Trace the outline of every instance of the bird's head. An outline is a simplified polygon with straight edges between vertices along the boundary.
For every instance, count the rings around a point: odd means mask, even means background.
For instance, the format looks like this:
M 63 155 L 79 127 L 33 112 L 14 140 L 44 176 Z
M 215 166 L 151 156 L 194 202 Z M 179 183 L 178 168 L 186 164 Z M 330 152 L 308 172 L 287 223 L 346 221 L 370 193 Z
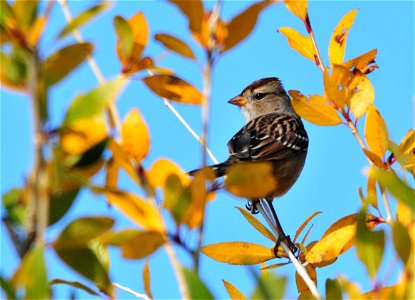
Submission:
M 297 116 L 292 107 L 291 101 L 279 79 L 275 77 L 271 77 L 269 78 L 265 78 L 255 81 L 246 87 L 240 94 L 228 101 L 230 103 L 239 106 L 243 114 L 248 122 L 262 115 L 263 115 L 275 112 L 283 113 L 289 115 L 293 115 Z

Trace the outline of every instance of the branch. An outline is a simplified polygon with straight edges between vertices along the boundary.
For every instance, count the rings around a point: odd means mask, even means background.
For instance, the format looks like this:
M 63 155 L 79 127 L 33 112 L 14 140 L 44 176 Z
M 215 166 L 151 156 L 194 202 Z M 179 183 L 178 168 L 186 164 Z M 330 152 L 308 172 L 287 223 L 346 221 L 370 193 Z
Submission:
M 304 281 L 308 287 L 314 297 L 318 299 L 323 299 L 319 293 L 315 284 L 310 277 L 306 271 L 304 267 L 297 259 L 291 251 L 283 239 L 280 243 L 280 245 L 288 256 L 294 265 L 298 274 Z M 276 227 L 265 211 L 263 206 L 261 202 L 259 202 L 256 207 L 260 212 L 270 227 L 276 237 L 279 238 L 278 231 Z
M 117 283 L 113 282 L 112 283 L 113 286 L 125 291 L 133 295 L 137 298 L 145 300 L 151 300 L 146 294 L 142 294 L 134 291 L 131 289 L 127 287 L 125 287 Z
M 111 121 L 111 127 L 115 127 L 118 133 L 121 133 L 122 123 L 119 114 L 114 101 L 108 101 L 108 114 Z M 88 54 L 87 61 L 99 83 L 102 84 L 106 81 L 98 65 L 92 56 Z M 66 19 L 68 23 L 72 21 L 72 15 L 69 8 L 66 0 L 57 0 L 61 6 L 63 12 Z M 78 29 L 76 29 L 71 32 L 78 42 L 84 42 L 83 38 Z

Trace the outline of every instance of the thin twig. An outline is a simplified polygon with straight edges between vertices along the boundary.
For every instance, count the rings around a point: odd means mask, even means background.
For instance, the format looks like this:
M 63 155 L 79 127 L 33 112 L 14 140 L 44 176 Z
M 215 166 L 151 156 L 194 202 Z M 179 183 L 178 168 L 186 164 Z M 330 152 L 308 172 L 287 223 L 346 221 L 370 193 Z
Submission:
M 152 300 L 145 294 L 144 294 L 136 292 L 129 288 L 121 285 L 117 283 L 113 282 L 112 283 L 113 286 L 125 291 L 133 295 L 137 298 L 145 300 Z
M 164 246 L 165 250 L 167 253 L 171 262 L 173 270 L 174 270 L 178 284 L 179 289 L 182 299 L 190 299 L 190 293 L 187 285 L 184 278 L 183 270 L 177 258 L 172 246 L 168 243 L 167 242 Z
M 108 101 L 108 113 L 111 121 L 113 121 L 118 133 L 121 133 L 122 123 L 117 109 L 115 105 L 115 101 Z M 95 76 L 100 84 L 102 84 L 106 81 L 98 65 L 93 57 L 90 54 L 87 58 L 88 63 Z M 63 12 L 66 19 L 68 23 L 72 21 L 72 15 L 68 6 L 66 0 L 57 0 L 61 6 Z M 79 31 L 75 29 L 71 32 L 78 42 L 82 43 L 84 40 L 82 36 Z
M 304 281 L 308 287 L 314 297 L 318 299 L 323 299 L 319 293 L 315 284 L 310 277 L 304 267 L 297 259 L 291 251 L 283 239 L 280 243 L 280 245 L 288 256 L 294 265 L 298 274 Z M 273 224 L 272 220 L 268 216 L 265 211 L 261 202 L 259 202 L 256 207 L 260 212 L 274 233 L 278 240 L 278 230 Z

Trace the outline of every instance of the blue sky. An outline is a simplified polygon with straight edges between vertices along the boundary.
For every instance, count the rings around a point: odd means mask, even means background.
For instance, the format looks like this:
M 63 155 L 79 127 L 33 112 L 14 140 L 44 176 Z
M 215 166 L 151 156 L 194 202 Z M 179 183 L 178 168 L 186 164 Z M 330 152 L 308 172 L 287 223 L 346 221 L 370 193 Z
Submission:
M 358 12 L 347 42 L 346 59 L 353 58 L 374 48 L 378 49 L 376 63 L 380 66 L 369 77 L 375 89 L 376 98 L 375 103 L 388 125 L 390 139 L 399 142 L 409 129 L 414 127 L 414 1 L 393 1 L 339 2 L 311 1 L 309 5 L 309 14 L 324 63 L 328 65 L 327 48 L 331 34 L 339 20 L 350 10 L 358 8 Z M 255 79 L 272 76 L 279 77 L 287 89 L 298 89 L 304 94 L 323 94 L 322 75 L 315 65 L 290 48 L 284 36 L 276 32 L 278 27 L 289 26 L 305 34 L 302 23 L 281 4 L 275 4 L 262 13 L 253 33 L 241 44 L 224 54 L 217 63 L 213 73 L 209 146 L 219 160 L 227 159 L 227 142 L 245 122 L 238 109 L 226 102 Z M 316 211 L 322 212 L 313 222 L 314 226 L 309 241 L 320 238 L 324 230 L 341 217 L 357 212 L 360 206 L 358 187 L 367 185 L 364 172 L 367 162 L 354 138 L 346 126 L 321 127 L 305 122 L 310 140 L 310 146 L 304 170 L 297 183 L 288 194 L 274 202 L 285 231 L 293 234 L 306 217 Z M 157 97 L 149 91 L 139 79 L 139 74 L 137 80 L 133 80 L 117 103 L 121 116 L 125 115 L 132 107 L 138 107 L 149 126 L 152 141 L 151 152 L 143 164 L 148 168 L 157 158 L 166 157 L 173 160 L 186 170 L 200 166 L 201 150 L 199 145 Z M 107 79 L 115 77 L 121 68 L 115 54 L 115 33 L 112 25 L 114 16 L 119 15 L 128 18 L 138 11 L 143 11 L 148 21 L 152 37 L 155 33 L 170 33 L 189 43 L 200 60 L 204 56 L 187 30 L 187 21 L 174 6 L 166 2 L 144 1 L 119 1 L 110 10 L 82 30 L 83 38 L 96 44 L 94 57 Z M 1 194 L 13 187 L 21 186 L 33 162 L 31 102 L 25 96 L 7 91 L 1 88 Z M 234 206 L 244 206 L 246 201 L 234 197 L 225 192 L 219 192 L 215 201 L 208 206 L 204 244 L 228 241 L 246 241 L 272 246 L 244 220 Z M 97 82 L 89 67 L 85 64 L 63 82 L 52 89 L 50 95 L 51 129 L 60 125 L 66 110 L 75 96 L 96 86 Z M 202 256 L 201 276 L 217 298 L 227 297 L 221 279 L 227 279 L 248 296 L 253 292 L 252 275 L 248 268 L 222 264 Z M 100 214 L 114 216 L 119 228 L 131 225 L 122 215 L 108 208 L 104 198 L 85 191 L 80 194 L 71 210 L 60 222 L 52 226 L 48 235 L 50 241 L 67 224 L 76 217 Z M 365 291 L 371 288 L 364 267 L 356 258 L 355 250 L 351 249 L 334 264 L 318 271 L 319 287 L 323 293 L 325 279 L 341 274 L 360 283 Z M 157 298 L 177 298 L 179 295 L 167 256 L 163 250 L 153 255 L 150 262 L 153 294 Z M 154 58 L 162 57 L 158 64 L 172 69 L 181 77 L 202 89 L 202 80 L 199 66 L 173 54 L 166 56 L 162 47 L 152 39 L 144 52 Z M 111 251 L 111 274 L 112 280 L 142 293 L 141 271 L 144 261 L 123 261 L 118 251 Z M 65 21 L 60 7 L 55 5 L 47 34 L 41 45 L 41 53 L 46 57 L 65 44 L 74 41 L 70 38 L 56 44 L 54 38 Z M 1 274 L 10 275 L 19 263 L 3 226 L 1 232 Z M 49 277 L 71 280 L 83 280 L 62 264 L 51 251 L 48 256 Z M 201 111 L 198 106 L 174 105 L 197 132 L 201 130 Z M 249 5 L 249 1 L 223 1 L 222 18 L 228 20 Z M 296 297 L 294 269 L 291 265 L 277 270 L 278 274 L 288 275 L 289 281 L 287 297 Z M 70 8 L 75 15 L 93 3 L 85 1 L 70 2 Z M 380 274 L 384 277 L 394 249 L 387 249 L 385 261 Z M 189 266 L 191 260 L 182 250 L 177 249 L 181 262 Z M 126 189 L 137 190 L 125 176 L 120 184 Z M 69 292 L 66 287 L 58 287 L 56 297 L 67 297 Z M 398 273 L 394 270 L 388 280 L 394 282 Z M 358 127 L 363 133 L 364 120 L 360 120 Z M 120 291 L 119 298 L 133 297 Z M 103 182 L 102 174 L 97 176 L 96 181 Z M 211 7 L 214 2 L 207 2 L 204 6 Z

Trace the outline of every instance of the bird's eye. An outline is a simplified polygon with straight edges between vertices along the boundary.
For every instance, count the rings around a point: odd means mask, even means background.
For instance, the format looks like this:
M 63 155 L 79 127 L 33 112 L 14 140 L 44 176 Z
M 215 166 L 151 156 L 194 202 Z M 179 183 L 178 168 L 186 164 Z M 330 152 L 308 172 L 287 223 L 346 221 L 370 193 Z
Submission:
M 260 100 L 264 98 L 266 94 L 264 93 L 256 93 L 255 95 L 255 99 L 258 100 Z

